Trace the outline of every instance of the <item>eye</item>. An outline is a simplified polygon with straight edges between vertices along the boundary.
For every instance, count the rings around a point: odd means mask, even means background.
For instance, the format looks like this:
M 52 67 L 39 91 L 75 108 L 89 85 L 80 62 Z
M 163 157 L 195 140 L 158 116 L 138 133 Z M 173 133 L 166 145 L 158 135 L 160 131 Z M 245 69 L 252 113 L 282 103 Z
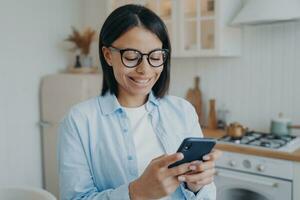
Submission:
M 159 57 L 150 57 L 151 60 L 161 60 L 161 56 Z
M 125 59 L 129 61 L 133 61 L 138 60 L 138 57 L 134 57 L 132 58 L 128 57 L 124 57 Z
M 161 60 L 163 57 L 163 52 L 161 51 L 155 51 L 151 53 L 150 58 L 152 60 Z
M 140 56 L 139 57 L 139 53 L 135 51 L 130 50 L 125 52 L 124 51 L 123 58 L 129 61 L 134 61 L 138 60 Z

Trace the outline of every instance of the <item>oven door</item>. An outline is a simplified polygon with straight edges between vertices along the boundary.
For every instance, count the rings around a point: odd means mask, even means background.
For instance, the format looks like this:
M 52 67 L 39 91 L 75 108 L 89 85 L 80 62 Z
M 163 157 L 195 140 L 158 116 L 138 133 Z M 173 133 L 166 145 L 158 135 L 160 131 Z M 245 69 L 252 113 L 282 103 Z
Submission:
M 284 200 L 292 200 L 292 182 L 290 181 L 273 178 L 257 175 L 240 172 L 224 169 L 217 168 L 217 174 L 216 172 L 215 182 L 217 189 L 217 200 Z

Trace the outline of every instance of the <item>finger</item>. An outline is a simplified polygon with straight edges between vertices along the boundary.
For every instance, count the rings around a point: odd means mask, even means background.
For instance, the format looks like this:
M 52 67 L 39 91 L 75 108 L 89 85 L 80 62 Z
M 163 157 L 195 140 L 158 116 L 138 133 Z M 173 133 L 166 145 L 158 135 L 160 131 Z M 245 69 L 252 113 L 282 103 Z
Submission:
M 203 163 L 203 161 L 197 160 L 193 161 L 189 164 L 194 165 L 199 165 Z
M 166 177 L 165 179 L 166 181 L 164 183 L 164 187 L 167 188 L 177 188 L 179 186 L 180 182 L 181 181 L 178 181 L 177 177 Z
M 200 181 L 193 182 L 189 182 L 187 183 L 193 185 L 202 186 L 207 185 L 213 182 L 214 181 L 214 177 L 210 177 L 212 178 L 207 178 Z
M 197 170 L 197 166 L 202 164 L 204 162 L 197 160 L 196 161 L 192 161 L 190 164 L 189 168 L 191 171 L 190 170 L 189 174 L 198 173 L 196 170 Z
M 171 164 L 183 159 L 183 157 L 184 157 L 182 153 L 177 153 L 169 155 L 168 155 L 159 159 L 158 161 L 157 159 L 159 167 L 167 167 Z
M 220 156 L 221 158 L 222 152 L 222 151 L 215 149 L 213 149 L 210 153 L 204 156 L 203 155 L 203 159 L 204 161 L 211 160 L 217 160 Z
M 192 170 L 192 172 L 202 172 L 206 170 L 211 169 L 215 167 L 215 163 L 213 161 L 209 161 L 203 162 L 199 161 L 201 162 L 192 162 L 189 167 L 190 170 Z
M 167 177 L 168 176 L 178 176 L 186 173 L 190 171 L 189 167 L 190 165 L 190 163 L 186 163 L 182 164 L 178 166 L 168 169 Z
M 210 169 L 203 172 L 194 174 L 186 175 L 182 175 L 178 177 L 185 177 L 183 178 L 185 182 L 195 182 L 202 181 L 209 178 L 213 178 L 215 173 L 215 169 Z M 180 178 L 181 180 L 183 179 L 181 178 Z
M 153 159 L 152 160 L 152 161 L 156 161 L 159 160 L 164 157 L 169 156 L 166 154 L 164 154 L 160 156 Z

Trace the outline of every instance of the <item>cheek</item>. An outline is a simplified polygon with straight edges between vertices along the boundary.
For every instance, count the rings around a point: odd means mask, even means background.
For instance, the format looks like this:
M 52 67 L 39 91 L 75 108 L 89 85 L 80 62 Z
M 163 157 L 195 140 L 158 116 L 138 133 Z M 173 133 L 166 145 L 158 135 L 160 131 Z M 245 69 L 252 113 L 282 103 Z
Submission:
M 122 67 L 122 63 L 120 57 L 117 55 L 113 54 L 112 57 L 112 61 L 111 59 L 112 65 L 114 68 L 117 67 L 119 68 Z
M 114 65 L 113 72 L 114 70 L 114 75 L 118 83 L 120 83 L 120 80 L 121 82 L 123 75 L 124 77 L 124 72 L 123 71 L 118 68 L 120 67 L 115 67 Z
M 157 80 L 160 76 L 163 70 L 163 68 L 159 69 L 156 69 L 155 74 L 156 72 L 156 78 Z
M 114 65 L 113 67 L 114 75 L 116 79 L 119 84 L 123 82 L 124 82 L 124 81 L 126 77 L 130 72 L 129 70 L 121 65 Z

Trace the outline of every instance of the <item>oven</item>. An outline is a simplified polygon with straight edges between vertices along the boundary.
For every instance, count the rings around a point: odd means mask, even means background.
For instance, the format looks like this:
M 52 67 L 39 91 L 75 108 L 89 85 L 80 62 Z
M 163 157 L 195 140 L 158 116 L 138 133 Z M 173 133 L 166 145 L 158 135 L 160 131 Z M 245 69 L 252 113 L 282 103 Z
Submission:
M 217 200 L 288 200 L 292 200 L 292 166 L 293 168 L 292 162 L 283 160 L 259 157 L 235 153 L 224 152 L 223 156 L 221 158 L 217 163 L 217 170 L 215 179 L 215 183 L 217 188 Z

